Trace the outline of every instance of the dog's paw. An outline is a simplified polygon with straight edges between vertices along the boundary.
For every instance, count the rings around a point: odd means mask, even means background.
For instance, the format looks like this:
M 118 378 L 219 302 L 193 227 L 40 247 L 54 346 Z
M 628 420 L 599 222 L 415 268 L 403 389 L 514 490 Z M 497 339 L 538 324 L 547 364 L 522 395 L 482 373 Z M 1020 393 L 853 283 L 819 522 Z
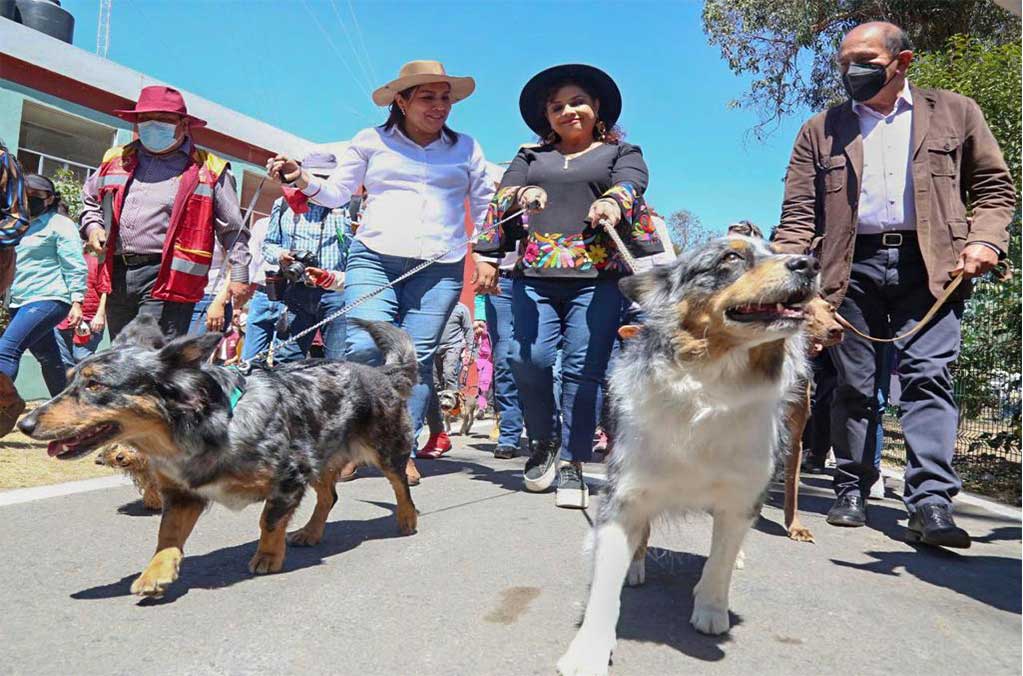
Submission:
M 645 583 L 645 559 L 634 559 L 631 563 L 628 571 L 626 583 L 629 586 L 639 586 Z
M 279 572 L 283 567 L 285 555 L 283 550 L 280 552 L 270 552 L 258 551 L 249 562 L 249 571 L 253 574 L 259 575 Z
M 302 547 L 307 546 L 313 546 L 319 544 L 322 539 L 323 534 L 322 529 L 317 532 L 305 527 L 290 533 L 286 536 L 286 540 L 289 545 Z
M 615 641 L 611 639 L 593 639 L 584 636 L 580 633 L 575 638 L 567 651 L 559 660 L 556 667 L 559 676 L 606 676 L 609 671 L 609 665 Z
M 788 535 L 790 539 L 801 542 L 815 543 L 814 537 L 811 531 L 796 520 L 788 529 Z
M 718 635 L 728 632 L 730 624 L 727 606 L 720 606 L 701 601 L 697 597 L 690 622 L 695 629 L 703 634 Z
M 413 506 L 406 508 L 399 506 L 397 510 L 397 518 L 399 530 L 402 535 L 411 535 L 417 532 L 417 527 L 418 513 Z
M 746 556 L 743 550 L 740 549 L 737 555 L 734 565 L 734 570 L 742 570 L 745 568 L 745 564 Z
M 165 593 L 166 587 L 179 578 L 180 564 L 183 557 L 182 551 L 178 548 L 173 547 L 162 550 L 156 554 L 139 577 L 132 583 L 131 592 L 136 595 L 159 598 Z

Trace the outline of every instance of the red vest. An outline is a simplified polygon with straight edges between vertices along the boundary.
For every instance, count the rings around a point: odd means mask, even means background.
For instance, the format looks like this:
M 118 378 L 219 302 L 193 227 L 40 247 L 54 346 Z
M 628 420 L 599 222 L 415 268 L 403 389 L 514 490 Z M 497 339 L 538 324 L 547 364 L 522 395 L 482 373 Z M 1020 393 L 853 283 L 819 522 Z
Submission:
M 203 298 L 214 249 L 214 190 L 228 162 L 206 151 L 193 147 L 189 164 L 181 176 L 163 249 L 161 267 L 151 295 L 155 299 L 174 302 L 193 303 Z M 121 213 L 128 187 L 138 163 L 136 142 L 108 150 L 99 169 L 99 202 L 108 193 L 113 193 L 113 224 L 107 238 L 107 253 L 100 278 L 107 286 L 110 282 Z

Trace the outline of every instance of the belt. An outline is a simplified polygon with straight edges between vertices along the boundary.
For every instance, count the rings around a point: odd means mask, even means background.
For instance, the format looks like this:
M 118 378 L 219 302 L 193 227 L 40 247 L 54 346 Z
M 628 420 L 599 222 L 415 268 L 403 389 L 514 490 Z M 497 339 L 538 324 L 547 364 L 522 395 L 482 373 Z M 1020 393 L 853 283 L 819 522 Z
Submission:
M 897 248 L 906 244 L 915 243 L 917 239 L 917 235 L 916 231 L 896 231 L 884 233 L 865 235 L 856 235 L 856 245 L 861 244 L 878 248 Z
M 158 264 L 162 261 L 162 254 L 132 254 L 115 254 L 114 259 L 122 263 L 128 267 L 137 267 Z

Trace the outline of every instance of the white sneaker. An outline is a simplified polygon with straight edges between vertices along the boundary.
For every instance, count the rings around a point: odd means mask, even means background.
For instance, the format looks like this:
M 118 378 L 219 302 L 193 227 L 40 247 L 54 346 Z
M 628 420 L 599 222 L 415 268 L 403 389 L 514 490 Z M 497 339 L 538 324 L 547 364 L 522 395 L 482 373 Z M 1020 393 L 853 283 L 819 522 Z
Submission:
M 869 494 L 869 499 L 876 500 L 880 500 L 885 498 L 885 490 L 884 475 L 878 477 L 877 481 L 872 485 Z

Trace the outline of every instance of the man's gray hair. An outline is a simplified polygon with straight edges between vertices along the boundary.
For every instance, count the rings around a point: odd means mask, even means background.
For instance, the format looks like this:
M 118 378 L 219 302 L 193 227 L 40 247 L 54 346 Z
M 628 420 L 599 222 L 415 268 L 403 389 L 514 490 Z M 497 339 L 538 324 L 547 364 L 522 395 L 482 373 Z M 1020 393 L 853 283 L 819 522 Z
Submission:
M 912 46 L 907 34 L 904 30 L 896 26 L 892 25 L 892 30 L 887 31 L 885 37 L 885 48 L 891 55 L 895 56 L 904 51 L 912 51 Z

